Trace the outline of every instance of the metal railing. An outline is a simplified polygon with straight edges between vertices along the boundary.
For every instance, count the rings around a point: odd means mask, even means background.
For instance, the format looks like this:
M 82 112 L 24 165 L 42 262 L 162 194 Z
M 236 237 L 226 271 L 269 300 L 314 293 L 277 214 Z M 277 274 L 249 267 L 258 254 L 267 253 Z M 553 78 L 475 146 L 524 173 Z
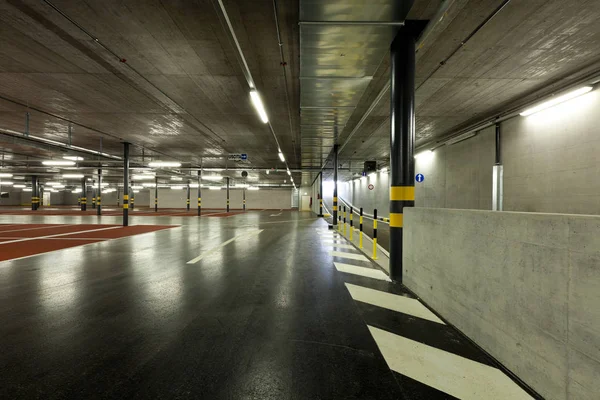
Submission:
M 338 201 L 339 201 L 352 209 L 353 213 L 360 216 L 359 208 L 346 201 L 341 197 L 338 194 Z M 373 220 L 375 219 L 384 223 L 389 224 L 389 218 L 379 217 L 374 217 L 374 215 L 363 212 L 363 216 L 368 219 Z

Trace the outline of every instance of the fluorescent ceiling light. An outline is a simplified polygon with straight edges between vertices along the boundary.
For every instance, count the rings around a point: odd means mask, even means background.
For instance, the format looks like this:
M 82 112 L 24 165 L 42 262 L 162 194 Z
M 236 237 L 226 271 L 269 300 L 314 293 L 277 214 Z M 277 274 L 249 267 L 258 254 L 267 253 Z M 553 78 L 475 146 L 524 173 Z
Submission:
M 432 150 L 426 150 L 419 153 L 414 156 L 415 159 L 424 158 L 426 158 L 432 155 L 433 154 Z
M 132 176 L 132 180 L 151 180 L 155 179 L 155 177 L 151 175 L 142 174 L 140 175 L 134 175 Z
M 73 161 L 50 160 L 49 160 L 45 161 L 43 161 L 42 164 L 48 166 L 71 166 L 75 165 L 75 162 Z
M 13 187 L 16 188 L 26 188 L 26 185 L 22 184 L 14 184 Z
M 184 188 L 184 186 L 171 186 L 170 188 L 173 190 L 180 190 Z
M 190 186 L 190 188 L 197 188 L 200 186 L 196 183 L 192 183 L 188 186 Z
M 253 186 L 251 187 L 249 187 L 248 190 L 250 190 L 254 191 L 259 190 L 259 187 Z
M 13 182 L 11 181 L 0 181 L 0 185 L 4 185 L 9 186 L 13 185 Z
M 21 191 L 26 192 L 32 192 L 32 189 L 30 188 L 25 188 Z
M 111 185 L 110 184 L 106 182 L 102 182 L 101 185 L 103 187 Z
M 270 171 L 268 170 L 266 170 L 266 174 L 269 175 Z
M 44 184 L 51 186 L 62 185 L 60 184 L 62 183 L 58 182 L 50 181 L 52 182 L 47 182 Z
M 247 188 L 251 185 L 247 184 L 239 184 L 235 186 L 237 186 L 238 187 L 243 188 Z
M 531 108 L 527 109 L 519 114 L 522 116 L 528 116 L 559 104 L 570 100 L 580 96 L 589 92 L 594 88 L 591 86 L 586 86 L 567 93 L 561 96 L 556 97 L 549 100 Z
M 287 169 L 287 174 L 291 176 L 291 173 L 289 169 Z
M 133 193 L 139 193 L 139 190 L 133 190 Z
M 59 185 L 55 185 L 54 184 L 53 189 L 61 189 L 65 188 L 65 185 L 60 184 Z
M 464 134 L 457 136 L 449 140 L 444 144 L 448 145 L 452 145 L 468 139 L 477 135 L 477 134 L 476 130 L 475 132 L 468 132 Z
M 180 167 L 182 163 L 176 162 L 156 161 L 154 162 L 150 162 L 148 165 L 149 167 L 154 168 L 173 167 Z
M 280 150 L 278 154 L 278 155 L 281 161 L 284 162 L 285 162 L 285 158 L 282 152 Z M 268 169 L 267 172 L 268 174 Z
M 173 181 L 183 181 L 183 178 L 178 176 L 172 176 L 169 178 Z
M 144 188 L 144 186 L 138 185 L 133 185 L 132 184 L 131 189 L 135 190 L 139 190 Z
M 261 99 L 260 96 L 257 91 L 254 90 L 250 92 L 251 100 L 263 123 L 268 123 L 269 121 L 268 117 Z
M 13 176 L 12 178 L 16 180 L 23 180 L 26 178 L 23 176 Z
M 84 160 L 84 158 L 77 156 L 63 156 L 63 159 L 67 160 L 76 161 L 80 161 Z
M 82 174 L 64 174 L 63 173 L 62 178 L 69 179 L 84 178 L 84 175 Z
M 151 188 L 156 187 L 156 184 L 154 183 L 143 183 L 142 186 L 147 188 Z
M 223 176 L 217 175 L 206 175 L 208 176 L 203 176 L 202 179 L 212 181 L 219 181 L 223 179 Z
M 204 171 L 209 171 L 220 172 L 225 170 L 222 168 L 203 168 Z
M 217 186 L 211 186 L 210 185 L 209 190 L 221 190 L 221 187 Z
M 13 174 L 7 173 L 0 173 L 0 178 L 12 178 L 13 176 Z
M 71 190 L 71 193 L 73 193 L 77 194 L 82 192 L 80 188 L 79 190 Z

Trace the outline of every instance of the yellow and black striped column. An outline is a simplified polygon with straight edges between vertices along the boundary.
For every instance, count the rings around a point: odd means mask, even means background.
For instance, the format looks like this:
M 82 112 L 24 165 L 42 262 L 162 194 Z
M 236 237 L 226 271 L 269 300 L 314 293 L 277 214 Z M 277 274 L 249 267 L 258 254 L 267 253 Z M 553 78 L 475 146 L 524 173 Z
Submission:
M 198 201 L 197 208 L 198 206 L 197 213 L 198 211 L 198 216 L 201 216 L 201 168 L 198 172 L 198 180 L 197 197 Z
M 230 185 L 230 179 L 231 178 L 227 177 L 227 185 L 226 189 L 227 193 L 226 192 L 227 198 L 226 211 L 229 212 L 230 210 L 230 191 L 229 193 Z
M 323 172 L 321 171 L 319 175 L 320 175 L 319 180 L 319 193 L 318 197 L 319 203 L 319 212 L 318 217 L 323 217 Z
M 158 178 L 155 178 L 155 200 L 154 204 L 155 212 L 159 211 L 158 210 Z
M 243 190 L 243 211 L 246 211 L 246 190 L 245 188 L 241 189 Z
M 374 209 L 373 228 L 373 241 L 372 258 L 373 260 L 377 260 L 377 227 L 378 223 L 377 216 L 377 209 Z
M 360 225 L 359 242 L 359 248 L 363 249 L 363 209 L 361 206 L 360 210 L 359 225 Z
M 390 278 L 395 281 L 402 282 L 403 264 L 403 213 L 405 207 L 414 207 L 415 192 L 414 188 L 415 176 L 414 152 L 415 132 L 415 34 L 406 26 L 398 33 L 391 46 L 391 126 L 390 141 L 391 145 L 390 154 L 390 243 Z
M 123 226 L 128 226 L 129 197 L 129 162 L 130 164 L 129 155 L 129 143 L 124 142 L 124 155 L 123 159 L 124 165 L 124 173 L 123 204 Z
M 35 211 L 36 210 L 38 209 L 39 200 L 39 196 L 38 179 L 36 175 L 32 176 L 32 185 L 31 210 Z
M 190 211 L 190 200 L 191 192 L 190 183 L 188 180 L 187 187 L 187 192 L 186 207 L 186 211 Z
M 85 178 L 82 178 L 81 185 L 81 189 L 82 193 L 80 201 L 81 208 L 82 209 L 80 210 L 85 212 L 87 209 L 87 205 L 86 182 Z
M 97 206 L 97 215 L 99 216 L 102 214 L 101 209 L 101 203 L 102 183 L 102 169 L 98 169 L 98 185 Z
M 334 178 L 333 209 L 333 220 L 334 230 L 338 222 L 338 192 L 337 188 L 338 172 L 338 146 L 339 145 L 335 144 L 333 149 L 334 155 Z

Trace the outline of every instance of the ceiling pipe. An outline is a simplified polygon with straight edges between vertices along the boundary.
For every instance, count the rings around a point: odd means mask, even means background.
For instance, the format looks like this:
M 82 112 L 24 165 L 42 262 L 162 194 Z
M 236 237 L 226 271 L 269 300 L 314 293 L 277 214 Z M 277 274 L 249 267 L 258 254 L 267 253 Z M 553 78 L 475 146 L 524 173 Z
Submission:
M 300 21 L 298 25 L 309 25 L 307 26 L 315 25 L 338 26 L 390 26 L 401 27 L 405 25 L 405 21 Z
M 283 49 L 283 43 L 281 39 L 279 24 L 277 3 L 276 0 L 273 0 L 273 5 L 275 21 L 280 57 L 280 64 L 282 68 L 284 80 L 284 88 L 287 106 L 289 123 L 290 127 L 290 133 L 292 137 L 293 148 L 294 152 L 294 158 L 297 164 L 298 161 L 297 156 L 296 146 L 297 144 L 295 139 L 292 119 L 292 115 L 288 87 L 287 68 L 287 63 L 285 60 Z

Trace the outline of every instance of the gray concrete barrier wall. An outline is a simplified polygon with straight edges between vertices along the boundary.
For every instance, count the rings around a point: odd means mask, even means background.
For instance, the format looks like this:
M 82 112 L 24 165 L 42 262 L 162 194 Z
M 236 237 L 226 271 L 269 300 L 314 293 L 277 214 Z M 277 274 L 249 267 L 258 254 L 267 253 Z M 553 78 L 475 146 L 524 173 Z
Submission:
M 405 208 L 404 227 L 404 283 L 447 320 L 467 335 L 547 399 L 598 399 L 600 392 L 600 217 L 571 215 L 422 208 Z

